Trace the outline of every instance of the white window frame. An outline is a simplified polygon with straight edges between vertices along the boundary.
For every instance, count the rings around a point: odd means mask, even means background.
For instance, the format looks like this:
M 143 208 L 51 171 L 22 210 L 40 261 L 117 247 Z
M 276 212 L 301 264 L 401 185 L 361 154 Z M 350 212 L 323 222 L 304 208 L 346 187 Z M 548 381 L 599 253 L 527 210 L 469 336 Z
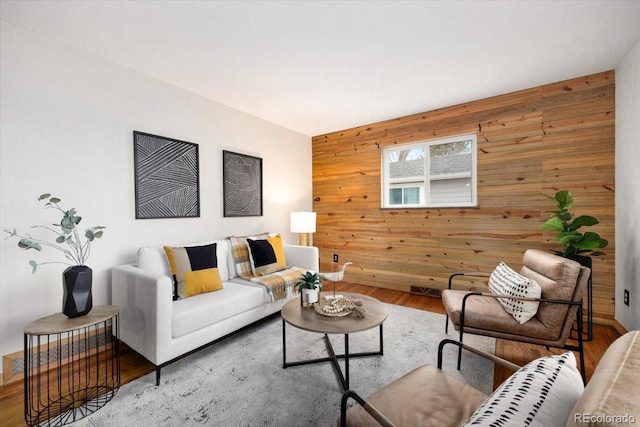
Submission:
M 477 134 L 466 134 L 451 137 L 425 140 L 414 143 L 386 146 L 382 151 L 382 178 L 381 193 L 382 208 L 394 209 L 411 208 L 467 207 L 477 207 Z M 471 140 L 471 173 L 452 173 L 430 177 L 430 146 L 463 141 Z M 413 177 L 396 179 L 392 183 L 390 177 L 389 152 L 408 150 L 422 148 L 424 152 L 424 176 L 417 182 Z M 455 202 L 435 203 L 431 202 L 430 191 L 431 181 L 445 179 L 464 178 L 471 178 L 471 200 L 467 202 Z M 421 188 L 420 204 L 402 204 L 396 205 L 390 204 L 389 193 L 391 188 L 402 187 L 410 187 L 417 186 Z

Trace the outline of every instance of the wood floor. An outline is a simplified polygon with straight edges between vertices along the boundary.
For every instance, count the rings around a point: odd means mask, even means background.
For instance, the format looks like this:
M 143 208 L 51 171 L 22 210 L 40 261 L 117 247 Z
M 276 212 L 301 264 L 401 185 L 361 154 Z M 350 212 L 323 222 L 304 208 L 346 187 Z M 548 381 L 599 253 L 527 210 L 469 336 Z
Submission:
M 338 291 L 349 291 L 368 295 L 387 303 L 444 314 L 445 310 L 440 299 L 432 297 L 411 294 L 403 292 L 360 285 L 355 285 L 340 283 L 335 286 Z M 0 387 L 0 423 L 1 427 L 25 426 L 24 415 L 24 391 L 22 381 Z M 593 340 L 585 343 L 585 365 L 588 380 L 605 350 L 619 335 L 611 326 L 594 325 Z M 496 344 L 496 355 L 500 356 L 517 364 L 522 365 L 538 357 L 552 353 L 561 353 L 556 349 L 547 350 L 543 347 L 529 345 L 507 341 L 498 340 Z M 122 385 L 154 371 L 154 366 L 139 355 L 123 346 L 125 350 L 121 353 L 121 371 Z M 494 379 L 494 387 L 506 379 L 510 372 L 496 368 Z

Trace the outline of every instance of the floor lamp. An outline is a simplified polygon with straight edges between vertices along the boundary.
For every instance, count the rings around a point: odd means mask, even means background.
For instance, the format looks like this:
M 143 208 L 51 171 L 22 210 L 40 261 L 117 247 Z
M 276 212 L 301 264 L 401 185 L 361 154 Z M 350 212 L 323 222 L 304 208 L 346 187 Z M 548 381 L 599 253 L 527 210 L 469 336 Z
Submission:
M 292 233 L 300 233 L 299 238 L 299 245 L 304 246 L 310 246 L 309 237 L 309 233 L 314 233 L 316 230 L 316 212 L 302 212 L 291 212 L 290 221 Z

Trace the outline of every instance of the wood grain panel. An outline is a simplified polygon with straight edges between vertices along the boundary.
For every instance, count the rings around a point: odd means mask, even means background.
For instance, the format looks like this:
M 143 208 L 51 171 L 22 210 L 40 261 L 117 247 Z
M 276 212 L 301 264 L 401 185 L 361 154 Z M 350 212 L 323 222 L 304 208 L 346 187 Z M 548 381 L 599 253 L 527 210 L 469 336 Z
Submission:
M 450 274 L 460 270 L 490 272 L 501 259 L 519 269 L 524 251 L 529 248 L 545 250 L 559 249 L 553 234 L 539 229 L 555 206 L 543 196 L 561 189 L 571 190 L 575 200 L 574 213 L 594 215 L 602 222 L 592 229 L 610 242 L 605 256 L 594 260 L 593 307 L 597 322 L 610 323 L 613 317 L 615 243 L 614 238 L 614 205 L 615 75 L 610 71 L 480 100 L 313 137 L 313 206 L 318 215 L 314 244 L 319 247 L 322 270 L 333 268 L 332 255 L 338 252 L 341 262 L 351 261 L 355 264 L 348 269 L 345 278 L 349 282 L 408 292 L 412 286 L 445 288 Z M 381 209 L 381 154 L 384 147 L 464 133 L 476 133 L 478 137 L 478 207 L 437 209 Z M 480 280 L 473 280 L 461 285 L 470 289 L 482 285 Z

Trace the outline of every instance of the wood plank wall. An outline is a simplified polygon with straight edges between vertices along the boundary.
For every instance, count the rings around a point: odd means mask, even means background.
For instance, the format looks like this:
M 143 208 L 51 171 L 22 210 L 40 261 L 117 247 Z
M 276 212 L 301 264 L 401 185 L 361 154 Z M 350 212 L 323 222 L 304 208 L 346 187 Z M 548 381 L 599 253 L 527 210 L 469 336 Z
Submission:
M 549 250 L 558 248 L 554 235 L 539 228 L 555 205 L 542 196 L 563 189 L 570 190 L 574 197 L 573 213 L 594 215 L 601 223 L 590 228 L 609 241 L 605 256 L 593 259 L 594 322 L 611 323 L 614 317 L 614 89 L 615 81 L 614 70 L 445 108 L 313 137 L 313 208 L 317 213 L 317 231 L 313 236 L 314 245 L 320 249 L 321 271 L 336 269 L 331 260 L 335 252 L 339 255 L 339 264 L 350 260 L 355 264 L 346 270 L 345 281 L 408 292 L 412 287 L 445 288 L 450 274 L 457 271 L 491 272 L 500 259 L 519 269 L 524 251 L 529 248 Z M 473 132 L 478 135 L 478 208 L 418 209 L 381 209 L 381 149 L 387 146 Z M 478 283 L 470 280 L 462 285 L 473 289 Z

